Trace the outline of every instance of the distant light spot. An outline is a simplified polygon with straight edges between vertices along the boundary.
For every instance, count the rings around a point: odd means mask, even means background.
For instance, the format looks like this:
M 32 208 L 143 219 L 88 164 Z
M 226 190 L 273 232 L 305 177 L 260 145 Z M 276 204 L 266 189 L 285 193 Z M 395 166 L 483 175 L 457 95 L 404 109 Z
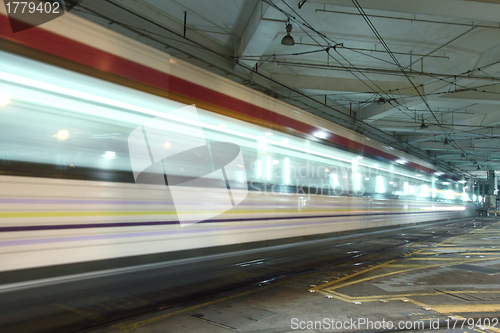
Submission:
M 66 140 L 69 136 L 69 131 L 65 130 L 60 130 L 56 133 L 58 134 L 53 135 L 58 139 L 56 140 Z

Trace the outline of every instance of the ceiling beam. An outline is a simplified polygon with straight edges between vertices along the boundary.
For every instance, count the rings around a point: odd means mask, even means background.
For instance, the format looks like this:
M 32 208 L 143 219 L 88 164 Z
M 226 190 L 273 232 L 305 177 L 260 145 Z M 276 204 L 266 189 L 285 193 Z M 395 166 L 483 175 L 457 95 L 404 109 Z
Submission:
M 486 143 L 482 144 L 477 144 L 476 142 L 472 143 L 468 142 L 460 142 L 452 144 L 447 144 L 445 145 L 443 141 L 438 141 L 436 142 L 423 142 L 415 143 L 414 145 L 419 148 L 425 150 L 438 150 L 443 151 L 448 154 L 452 151 L 457 151 L 457 146 L 461 148 L 464 152 L 480 152 L 493 153 L 498 151 L 497 144 L 495 143 L 493 146 Z M 498 142 L 496 139 L 495 142 Z
M 439 95 L 439 99 L 446 99 L 449 101 L 465 103 L 470 103 L 474 102 L 479 103 L 496 104 L 500 104 L 500 89 L 497 87 L 488 87 L 485 91 L 487 92 L 469 90 L 467 91 L 460 91 L 449 93 Z
M 481 22 L 488 21 L 498 23 L 498 17 L 500 17 L 500 7 L 495 3 L 485 3 L 490 1 L 483 0 L 479 2 L 473 1 L 469 2 L 465 1 L 459 1 L 461 5 L 457 5 L 458 0 L 440 0 L 437 6 L 435 0 L 403 1 L 377 0 L 379 1 L 364 1 L 362 4 L 364 10 L 376 10 L 379 12 L 409 14 L 410 19 L 414 15 L 425 15 L 446 17 L 464 20 L 470 20 L 471 22 Z M 308 3 L 313 3 L 326 5 L 326 9 L 349 10 L 355 13 L 354 8 L 351 0 L 336 0 L 334 4 L 329 0 L 309 0 Z
M 360 79 L 337 77 L 315 76 L 309 75 L 287 74 L 276 73 L 272 75 L 272 78 L 280 82 L 286 83 L 288 86 L 299 89 L 308 89 L 323 90 L 327 92 L 333 91 L 338 92 L 347 92 L 370 93 L 369 88 Z M 413 88 L 411 84 L 406 80 L 400 79 L 402 80 L 392 81 L 372 80 L 382 91 L 394 91 L 397 89 L 404 91 L 403 96 L 407 97 L 418 96 L 417 92 Z M 423 94 L 425 90 L 421 89 L 421 93 Z
M 267 4 L 262 1 L 258 1 L 246 26 L 241 36 L 235 46 L 234 54 L 238 61 L 251 67 L 255 67 L 261 59 L 260 58 L 275 39 L 280 36 L 280 32 L 285 37 L 286 31 L 285 26 L 287 17 L 275 8 Z M 282 1 L 278 0 L 274 4 L 284 11 L 289 12 L 288 8 L 284 5 Z M 300 0 L 286 1 L 292 8 L 296 8 Z M 252 59 L 237 59 L 243 55 L 252 57 Z

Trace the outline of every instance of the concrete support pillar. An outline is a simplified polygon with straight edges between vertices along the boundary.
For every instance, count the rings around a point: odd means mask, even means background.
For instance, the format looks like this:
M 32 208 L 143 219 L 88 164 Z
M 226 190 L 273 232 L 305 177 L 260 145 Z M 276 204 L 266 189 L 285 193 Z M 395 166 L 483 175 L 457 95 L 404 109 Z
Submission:
M 494 195 L 497 187 L 497 178 L 495 174 L 495 170 L 488 170 L 488 183 L 489 187 L 488 194 L 490 195 Z

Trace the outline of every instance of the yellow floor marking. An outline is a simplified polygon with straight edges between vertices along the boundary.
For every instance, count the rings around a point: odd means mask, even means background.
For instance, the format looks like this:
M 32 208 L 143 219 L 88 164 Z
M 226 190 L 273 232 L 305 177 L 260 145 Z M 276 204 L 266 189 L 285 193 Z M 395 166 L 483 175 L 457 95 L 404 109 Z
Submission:
M 426 266 L 429 266 L 425 264 L 414 263 L 411 263 L 407 264 L 393 264 L 388 267 L 393 268 L 414 268 Z
M 367 302 L 378 301 L 379 299 L 394 300 L 399 299 L 404 297 L 434 295 L 440 295 L 443 293 L 421 293 L 385 295 L 379 295 L 360 297 L 353 297 L 334 291 L 340 288 L 363 282 L 392 275 L 418 270 L 436 267 L 449 266 L 464 263 L 476 262 L 488 260 L 500 259 L 499 257 L 481 258 L 418 258 L 412 257 L 416 254 L 423 254 L 430 248 L 424 248 L 407 255 L 402 260 L 407 259 L 424 261 L 433 260 L 446 260 L 446 263 L 434 264 L 415 265 L 395 264 L 398 260 L 393 260 L 383 264 L 356 273 L 328 283 L 317 286 L 313 289 L 318 292 L 325 295 L 329 295 L 337 299 L 349 302 L 354 300 Z M 409 268 L 405 269 L 364 278 L 354 281 L 347 282 L 345 281 L 357 276 L 383 267 L 396 268 Z M 470 235 L 478 231 L 477 230 L 470 233 L 453 237 L 431 247 L 432 248 L 437 248 L 442 245 Z M 491 293 L 491 291 L 465 291 L 461 292 L 449 292 L 458 294 L 461 293 Z M 421 307 L 426 305 L 410 299 L 409 301 Z M 427 254 L 436 255 L 434 251 Z M 463 244 L 463 241 L 456 244 Z M 487 226 L 480 230 L 490 227 Z
M 368 302 L 372 302 L 377 301 L 377 303 L 380 299 L 391 300 L 399 300 L 402 298 L 406 298 L 418 296 L 430 296 L 443 295 L 443 292 L 410 293 L 385 295 L 357 296 L 350 296 L 339 292 L 333 291 L 318 290 L 318 292 L 324 295 L 330 295 L 338 299 L 343 300 L 349 302 L 353 301 Z M 447 294 L 482 294 L 480 293 L 487 294 L 500 293 L 500 291 L 489 291 L 467 290 L 462 291 L 446 291 Z
M 69 311 L 87 317 L 89 317 L 97 321 L 104 319 L 100 316 L 96 314 L 80 309 L 64 304 L 58 303 L 52 303 L 52 305 Z
M 402 298 L 414 296 L 419 296 L 434 295 L 437 293 L 425 293 L 403 294 L 382 295 L 362 296 L 351 296 L 334 291 L 328 292 L 323 290 L 319 290 L 318 293 L 325 295 L 330 295 L 338 299 L 343 300 L 349 302 L 353 301 L 368 302 L 372 302 L 377 301 L 377 303 L 380 299 L 391 300 L 399 300 Z
M 500 304 L 476 304 L 458 305 L 429 305 L 434 311 L 439 312 L 445 314 L 454 312 L 457 313 L 484 312 L 496 312 L 500 311 Z
M 416 257 L 418 258 L 406 258 L 407 260 L 424 261 L 446 261 L 444 260 L 451 261 L 455 261 L 462 262 L 464 258 L 428 258 L 424 257 L 420 258 Z M 470 258 L 466 258 L 464 259 L 468 259 Z
M 427 238 L 426 240 L 418 241 L 420 242 L 413 243 L 410 245 L 408 246 L 415 246 L 429 241 Z
M 409 255 L 421 254 L 424 251 L 428 250 L 430 248 L 436 248 L 444 244 L 449 243 L 455 240 L 456 239 L 466 236 L 468 236 L 475 231 L 471 231 L 473 232 L 462 235 L 455 236 L 439 243 L 421 249 L 416 251 Z M 489 226 L 486 226 L 486 227 L 479 229 L 481 230 Z
M 431 247 L 423 249 L 426 250 L 436 249 L 443 250 L 455 250 L 459 251 L 468 250 L 472 248 L 477 252 L 485 250 L 485 251 L 498 252 L 500 249 L 496 248 L 494 249 L 490 247 L 482 245 L 480 246 L 473 246 L 475 247 L 469 246 L 465 246 L 461 247 L 457 246 L 458 244 L 457 245 L 445 247 L 442 246 L 438 247 Z M 461 246 L 464 243 L 460 243 Z
M 414 268 L 395 271 L 368 277 L 359 280 L 353 281 L 348 282 L 340 284 L 340 282 L 344 282 L 345 280 L 353 277 L 360 274 L 367 273 L 368 269 L 346 277 L 332 282 L 324 285 L 320 285 L 315 288 L 316 291 L 320 289 L 329 290 L 333 290 L 337 289 L 362 282 L 384 277 L 398 274 L 408 272 L 429 268 L 438 267 L 448 266 L 458 264 L 456 263 L 451 263 L 446 263 L 427 265 L 420 265 Z M 487 260 L 491 260 L 491 258 L 482 258 L 477 260 L 466 258 L 466 260 L 461 260 L 460 263 L 474 262 Z M 395 262 L 397 260 L 393 260 L 385 264 L 373 267 L 374 269 L 379 268 L 383 266 L 388 267 L 392 267 L 391 263 Z M 325 288 L 325 285 L 329 286 Z
M 422 255 L 435 255 L 441 253 L 439 252 L 450 255 L 455 254 L 464 256 L 467 255 L 498 255 L 498 253 L 496 252 L 470 252 L 464 253 L 466 252 L 449 252 L 445 250 L 441 251 L 437 251 L 420 253 Z
M 313 289 L 315 290 L 324 289 L 327 287 L 332 286 L 339 283 L 356 276 L 372 271 L 379 268 L 384 267 L 396 261 L 397 260 L 391 260 L 391 261 L 366 269 L 350 275 L 343 277 L 342 277 L 337 280 L 332 281 L 324 284 L 322 284 Z
M 477 238 L 476 239 L 466 240 L 462 242 L 457 243 L 460 244 L 465 244 L 470 243 L 470 244 L 475 246 L 476 247 L 484 247 L 486 248 L 491 245 L 496 244 L 496 242 L 492 240 L 493 241 L 488 242 Z M 443 244 L 439 246 L 444 248 L 457 246 L 456 245 L 456 244 L 451 243 L 449 244 Z M 479 240 L 483 242 L 483 243 L 479 245 L 477 242 Z

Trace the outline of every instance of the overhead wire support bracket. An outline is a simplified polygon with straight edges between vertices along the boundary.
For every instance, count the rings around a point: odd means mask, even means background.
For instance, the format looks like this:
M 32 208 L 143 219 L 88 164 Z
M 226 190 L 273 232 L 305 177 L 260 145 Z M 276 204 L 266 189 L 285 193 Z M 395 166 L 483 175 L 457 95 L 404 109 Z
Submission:
M 187 13 L 188 12 L 184 11 L 184 24 L 183 35 L 184 39 L 186 37 L 187 25 Z

